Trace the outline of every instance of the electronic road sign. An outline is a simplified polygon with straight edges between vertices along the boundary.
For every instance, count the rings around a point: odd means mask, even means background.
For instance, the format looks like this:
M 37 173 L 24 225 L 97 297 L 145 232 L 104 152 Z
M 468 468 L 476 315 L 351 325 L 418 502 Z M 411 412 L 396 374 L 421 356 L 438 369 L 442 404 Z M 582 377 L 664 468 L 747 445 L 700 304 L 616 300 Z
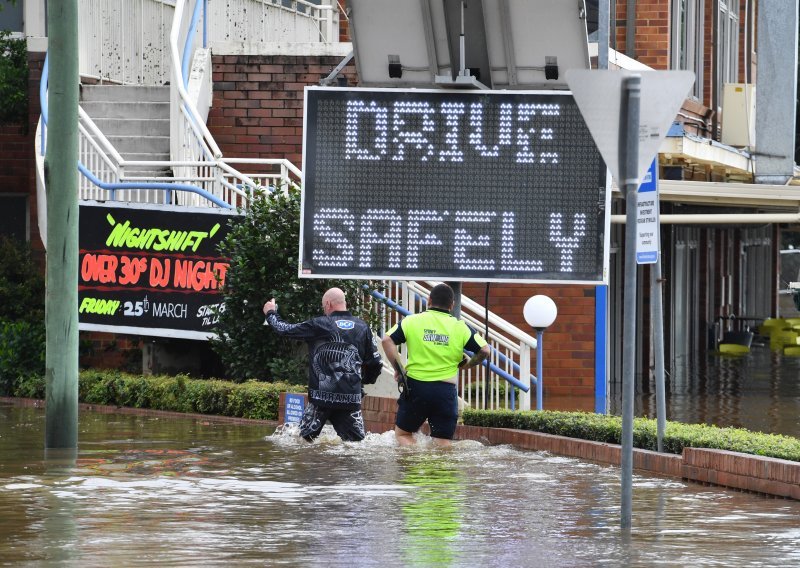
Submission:
M 469 91 L 320 88 L 306 88 L 303 160 L 303 187 L 299 273 L 302 277 L 418 280 L 606 283 L 608 261 L 609 191 L 605 166 L 572 95 L 566 92 Z

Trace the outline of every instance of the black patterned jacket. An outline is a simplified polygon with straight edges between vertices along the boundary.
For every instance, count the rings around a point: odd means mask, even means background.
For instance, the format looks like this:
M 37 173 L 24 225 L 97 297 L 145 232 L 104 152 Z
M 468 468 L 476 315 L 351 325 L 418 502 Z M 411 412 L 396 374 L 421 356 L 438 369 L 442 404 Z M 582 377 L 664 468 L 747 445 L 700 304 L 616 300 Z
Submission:
M 334 312 L 327 316 L 319 316 L 301 323 L 293 324 L 284 321 L 275 310 L 266 314 L 267 323 L 280 335 L 307 342 L 309 350 L 308 393 L 310 402 L 319 407 L 347 409 L 360 409 L 362 395 L 362 384 L 373 384 L 381 372 L 382 363 L 376 340 L 367 324 L 347 311 Z

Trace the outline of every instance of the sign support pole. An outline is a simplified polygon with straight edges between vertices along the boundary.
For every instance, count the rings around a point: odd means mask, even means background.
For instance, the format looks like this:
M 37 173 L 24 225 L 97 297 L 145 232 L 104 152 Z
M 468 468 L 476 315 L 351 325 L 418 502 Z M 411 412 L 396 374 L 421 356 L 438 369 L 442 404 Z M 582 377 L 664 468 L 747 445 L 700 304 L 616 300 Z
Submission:
M 655 372 L 657 418 L 657 452 L 663 452 L 663 440 L 666 424 L 664 358 L 664 348 L 662 290 L 663 286 L 661 266 L 661 253 L 659 252 L 658 259 L 651 269 L 651 303 L 653 314 L 654 338 Z
M 50 96 L 51 108 L 45 165 L 45 179 L 47 196 L 46 329 L 46 405 L 45 448 L 77 449 L 78 427 L 78 188 L 78 103 L 79 83 L 78 60 L 78 0 L 66 0 L 61 2 L 48 1 L 48 16 L 50 67 Z
M 454 295 L 454 305 L 451 313 L 456 319 L 460 319 L 461 314 L 462 296 L 462 283 L 459 281 L 451 281 L 446 283 L 453 289 Z
M 648 213 L 656 223 L 653 229 L 642 229 L 642 255 L 637 254 L 639 230 L 639 183 L 674 119 L 694 79 L 694 74 L 686 71 L 651 72 L 642 74 L 614 71 L 569 70 L 566 75 L 568 83 L 599 149 L 625 197 L 626 205 L 624 284 L 623 364 L 622 389 L 623 393 L 621 455 L 621 527 L 626 534 L 630 535 L 632 500 L 633 431 L 633 399 L 635 394 L 637 261 L 659 262 L 658 249 L 652 250 L 653 240 L 658 238 L 658 197 L 647 205 L 653 210 Z M 663 317 L 658 316 L 659 342 L 663 344 Z M 651 183 L 658 183 L 655 164 L 651 176 Z M 644 223 L 652 221 L 644 217 Z M 663 370 L 663 358 L 659 366 Z M 663 416 L 663 407 L 658 412 Z
M 637 274 L 636 251 L 637 189 L 639 184 L 638 167 L 641 78 L 638 74 L 623 79 L 620 120 L 620 135 L 619 151 L 624 172 L 620 177 L 626 202 L 625 257 L 623 352 L 623 393 L 621 459 L 621 528 L 629 530 L 631 526 L 632 504 L 633 426 L 633 401 L 635 392 L 634 373 L 636 354 L 636 292 Z

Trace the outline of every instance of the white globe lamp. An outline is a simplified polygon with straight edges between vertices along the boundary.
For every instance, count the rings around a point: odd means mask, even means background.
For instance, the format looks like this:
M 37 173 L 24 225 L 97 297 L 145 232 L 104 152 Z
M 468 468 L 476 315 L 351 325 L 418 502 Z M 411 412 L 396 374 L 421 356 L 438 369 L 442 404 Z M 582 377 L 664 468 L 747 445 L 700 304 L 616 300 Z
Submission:
M 536 406 L 537 410 L 542 410 L 543 406 L 543 374 L 542 370 L 543 332 L 548 327 L 554 322 L 557 316 L 557 307 L 554 301 L 550 297 L 543 295 L 535 295 L 528 299 L 525 304 L 523 310 L 524 319 L 537 333 L 536 362 Z
M 545 329 L 551 325 L 555 320 L 557 316 L 557 307 L 554 301 L 550 297 L 543 295 L 535 295 L 528 299 L 524 305 L 523 312 L 525 320 L 529 325 L 535 329 Z

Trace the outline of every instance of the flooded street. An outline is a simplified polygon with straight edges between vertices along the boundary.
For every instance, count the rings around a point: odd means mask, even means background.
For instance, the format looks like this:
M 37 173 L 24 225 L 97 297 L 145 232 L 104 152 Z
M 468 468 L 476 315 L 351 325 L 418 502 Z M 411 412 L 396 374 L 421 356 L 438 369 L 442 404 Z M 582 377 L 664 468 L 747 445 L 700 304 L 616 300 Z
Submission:
M 0 565 L 35 566 L 50 563 L 62 566 L 227 565 L 315 566 L 701 566 L 737 565 L 768 566 L 800 564 L 800 504 L 656 477 L 634 476 L 633 530 L 629 540 L 622 539 L 619 528 L 619 469 L 585 462 L 467 441 L 447 450 L 397 448 L 392 434 L 370 434 L 364 443 L 341 443 L 331 435 L 310 446 L 292 434 L 253 424 L 241 425 L 192 419 L 82 413 L 80 420 L 80 447 L 76 458 L 43 459 L 44 413 L 41 409 L 0 407 Z
M 666 376 L 666 404 L 668 420 L 686 423 L 703 423 L 725 426 L 743 427 L 752 430 L 800 437 L 800 357 L 789 357 L 770 351 L 769 346 L 759 346 L 754 344 L 750 354 L 740 357 L 712 355 L 681 365 L 672 376 Z M 643 384 L 639 379 L 635 401 L 635 415 L 656 418 L 655 383 Z M 621 385 L 613 384 L 610 398 L 611 414 L 621 414 Z

